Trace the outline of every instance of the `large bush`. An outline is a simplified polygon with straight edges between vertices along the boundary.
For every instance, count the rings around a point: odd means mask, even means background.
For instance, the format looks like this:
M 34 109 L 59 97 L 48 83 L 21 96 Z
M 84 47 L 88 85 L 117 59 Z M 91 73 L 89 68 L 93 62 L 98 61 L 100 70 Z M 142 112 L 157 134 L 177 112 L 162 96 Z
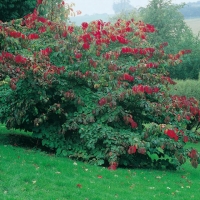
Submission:
M 187 99 L 186 97 L 172 96 L 168 95 L 168 85 L 174 83 L 168 76 L 166 69 L 167 65 L 174 65 L 181 62 L 180 57 L 190 52 L 190 50 L 183 50 L 174 55 L 168 55 L 164 53 L 164 45 L 153 46 L 148 43 L 148 37 L 155 32 L 155 26 L 141 22 L 119 20 L 113 24 L 100 21 L 94 21 L 89 24 L 84 22 L 80 27 L 50 21 L 38 15 L 37 9 L 32 14 L 24 17 L 23 27 L 18 26 L 18 30 L 2 26 L 0 32 L 3 44 L 0 56 L 0 71 L 2 79 L 9 80 L 10 89 L 1 94 L 0 121 L 6 124 L 7 128 L 17 128 L 33 132 L 34 136 L 42 139 L 42 144 L 56 150 L 58 155 L 74 158 L 98 165 L 110 163 L 109 169 L 115 169 L 119 164 L 131 167 L 163 167 L 174 169 L 183 164 L 189 157 L 193 166 L 197 167 L 199 160 L 199 153 L 194 148 L 184 149 L 185 144 L 189 141 L 197 142 L 200 134 L 192 129 L 194 122 L 198 121 L 200 114 L 198 103 L 194 98 Z

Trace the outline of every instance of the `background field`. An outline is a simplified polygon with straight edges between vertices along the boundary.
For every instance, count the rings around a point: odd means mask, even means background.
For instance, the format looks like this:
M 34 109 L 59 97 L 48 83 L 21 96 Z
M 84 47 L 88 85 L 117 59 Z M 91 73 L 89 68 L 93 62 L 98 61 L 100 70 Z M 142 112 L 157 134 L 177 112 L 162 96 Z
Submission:
M 199 35 L 198 34 L 200 30 L 200 18 L 195 18 L 191 19 L 186 19 L 185 21 L 187 24 L 193 31 L 195 35 Z

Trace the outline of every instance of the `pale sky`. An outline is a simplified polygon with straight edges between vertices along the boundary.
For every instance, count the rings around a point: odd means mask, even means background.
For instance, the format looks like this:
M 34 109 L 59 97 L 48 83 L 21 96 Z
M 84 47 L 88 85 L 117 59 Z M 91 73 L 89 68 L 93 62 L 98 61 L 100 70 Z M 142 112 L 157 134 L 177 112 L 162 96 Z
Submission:
M 82 11 L 82 15 L 88 14 L 89 15 L 97 13 L 99 14 L 106 13 L 110 14 L 114 14 L 114 12 L 112 8 L 112 6 L 115 0 L 64 0 L 68 3 L 75 3 L 75 7 L 73 7 L 74 11 L 80 10 Z M 132 5 L 137 8 L 141 7 L 145 7 L 148 4 L 149 0 L 130 0 L 131 5 Z M 177 4 L 185 2 L 186 3 L 200 1 L 198 0 L 172 0 L 172 3 L 176 3 Z

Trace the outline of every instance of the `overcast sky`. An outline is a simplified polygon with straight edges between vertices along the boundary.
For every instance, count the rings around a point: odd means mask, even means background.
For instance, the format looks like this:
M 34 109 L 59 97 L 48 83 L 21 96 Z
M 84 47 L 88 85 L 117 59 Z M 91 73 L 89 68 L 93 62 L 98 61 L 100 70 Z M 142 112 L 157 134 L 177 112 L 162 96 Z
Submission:
M 75 3 L 74 11 L 81 10 L 83 15 L 88 14 L 90 15 L 96 13 L 104 13 L 113 14 L 114 12 L 112 8 L 113 2 L 118 0 L 64 0 L 68 3 Z M 148 4 L 149 0 L 130 0 L 131 4 L 132 5 L 137 8 L 140 7 L 144 7 Z M 185 2 L 186 3 L 200 1 L 198 0 L 172 0 L 172 3 L 177 3 L 177 4 Z

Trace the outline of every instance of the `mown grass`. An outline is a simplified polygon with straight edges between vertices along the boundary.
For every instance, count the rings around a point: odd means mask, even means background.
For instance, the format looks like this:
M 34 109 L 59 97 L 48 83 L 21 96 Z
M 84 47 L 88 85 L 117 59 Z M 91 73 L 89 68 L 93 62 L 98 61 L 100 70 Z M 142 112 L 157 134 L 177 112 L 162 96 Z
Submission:
M 170 88 L 170 94 L 175 95 L 185 96 L 189 98 L 190 97 L 194 97 L 198 100 L 200 101 L 200 80 L 192 80 L 186 79 L 188 80 L 175 80 L 176 84 L 177 83 L 176 85 L 172 85 Z
M 144 200 L 157 199 L 167 200 L 171 199 L 182 200 L 189 200 L 187 199 L 199 200 L 200 196 L 200 178 L 199 169 L 192 168 L 190 164 L 186 163 L 179 171 L 165 171 L 142 169 L 119 169 L 115 171 L 110 171 L 103 167 L 94 166 L 64 158 L 56 157 L 53 153 L 45 152 L 44 149 L 38 149 L 38 145 L 37 141 L 28 136 L 23 132 L 21 137 L 18 131 L 7 131 L 4 126 L 0 126 L 0 199 L 5 200 L 57 200 L 110 200 L 114 199 L 127 200 Z M 199 144 L 192 144 L 199 150 L 200 150 Z

